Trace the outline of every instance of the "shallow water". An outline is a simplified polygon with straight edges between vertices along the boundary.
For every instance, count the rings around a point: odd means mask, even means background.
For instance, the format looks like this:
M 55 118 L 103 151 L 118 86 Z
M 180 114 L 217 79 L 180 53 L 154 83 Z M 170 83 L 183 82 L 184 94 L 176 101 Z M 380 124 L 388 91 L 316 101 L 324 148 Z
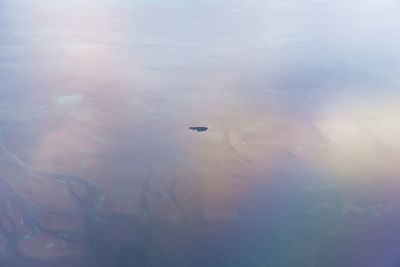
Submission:
M 398 158 L 400 153 L 400 82 L 398 75 L 400 68 L 400 5 L 394 0 L 375 1 L 307 0 L 266 1 L 116 0 L 86 0 L 54 1 L 1 0 L 0 5 L 0 176 L 0 261 L 3 266 L 242 266 L 386 267 L 400 265 L 400 193 Z M 193 131 L 189 127 L 207 127 L 207 131 Z

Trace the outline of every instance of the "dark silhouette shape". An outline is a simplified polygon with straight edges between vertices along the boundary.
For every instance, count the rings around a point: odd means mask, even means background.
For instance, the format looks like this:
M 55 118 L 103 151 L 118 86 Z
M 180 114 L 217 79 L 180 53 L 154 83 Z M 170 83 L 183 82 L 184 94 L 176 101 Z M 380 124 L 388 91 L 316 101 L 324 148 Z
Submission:
M 193 130 L 199 132 L 203 132 L 208 130 L 208 127 L 189 127 L 190 130 Z

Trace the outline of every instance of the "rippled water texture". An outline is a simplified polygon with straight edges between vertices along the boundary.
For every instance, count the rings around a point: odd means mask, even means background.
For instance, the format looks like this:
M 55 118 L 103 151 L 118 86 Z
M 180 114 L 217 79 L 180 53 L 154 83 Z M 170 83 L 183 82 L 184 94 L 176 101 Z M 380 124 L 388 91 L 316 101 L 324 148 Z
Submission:
M 168 0 L 0 0 L 0 266 L 53 266 L 234 267 L 392 267 L 400 265 L 400 168 L 398 162 L 400 154 L 400 4 L 395 0 L 271 0 Z

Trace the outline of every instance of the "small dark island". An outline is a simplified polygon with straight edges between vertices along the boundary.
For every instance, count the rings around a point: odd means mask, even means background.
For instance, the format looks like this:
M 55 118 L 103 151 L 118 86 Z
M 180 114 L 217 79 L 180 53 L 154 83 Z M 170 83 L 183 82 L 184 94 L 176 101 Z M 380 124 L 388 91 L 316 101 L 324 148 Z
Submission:
M 203 132 L 208 130 L 208 127 L 189 127 L 189 129 L 195 131 L 199 132 Z

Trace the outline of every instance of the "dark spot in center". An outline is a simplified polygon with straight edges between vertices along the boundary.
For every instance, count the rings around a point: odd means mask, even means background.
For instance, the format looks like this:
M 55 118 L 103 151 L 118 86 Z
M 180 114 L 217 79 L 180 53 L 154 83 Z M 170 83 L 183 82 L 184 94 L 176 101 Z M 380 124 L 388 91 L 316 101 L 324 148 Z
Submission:
M 189 129 L 195 131 L 199 132 L 203 132 L 208 130 L 208 127 L 189 127 Z

